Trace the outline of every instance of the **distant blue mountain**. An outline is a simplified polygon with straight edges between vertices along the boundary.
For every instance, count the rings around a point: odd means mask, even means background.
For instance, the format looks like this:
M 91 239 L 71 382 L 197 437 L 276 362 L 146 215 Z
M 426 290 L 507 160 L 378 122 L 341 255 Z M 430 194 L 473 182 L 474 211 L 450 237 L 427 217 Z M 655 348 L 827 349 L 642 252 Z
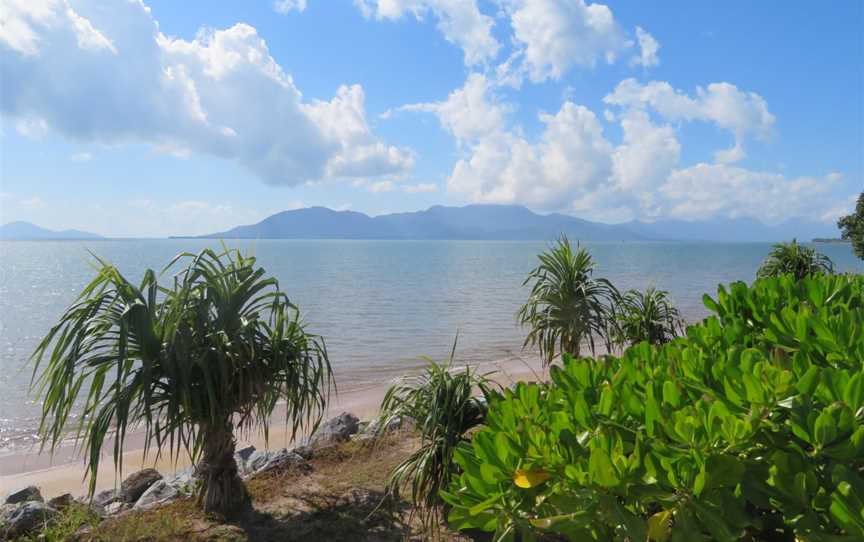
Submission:
M 776 242 L 794 239 L 808 242 L 815 238 L 832 238 L 839 237 L 839 232 L 835 225 L 816 222 L 811 222 L 800 219 L 791 219 L 776 225 L 767 225 L 751 218 L 741 218 L 737 219 L 715 219 L 700 221 L 663 220 L 650 223 L 634 221 L 621 225 L 645 238 L 668 240 L 734 242 Z
M 320 206 L 281 212 L 273 215 L 256 224 L 237 227 L 227 231 L 201 236 L 207 238 L 368 239 L 550 240 L 564 234 L 573 240 L 590 241 L 625 241 L 648 240 L 738 242 L 772 242 L 796 239 L 807 241 L 819 237 L 831 238 L 839 235 L 835 226 L 795 219 L 773 226 L 766 225 L 754 219 L 717 219 L 695 222 L 676 220 L 663 220 L 650 223 L 637 221 L 621 224 L 603 224 L 561 214 L 538 215 L 525 207 L 510 205 L 470 205 L 462 207 L 434 206 L 424 211 L 397 213 L 373 217 L 353 211 L 335 211 Z
M 596 223 L 560 214 L 540 215 L 520 206 L 496 205 L 470 205 L 463 207 L 434 206 L 424 211 L 390 214 L 373 217 L 353 211 L 334 211 L 320 206 L 277 213 L 253 225 L 236 227 L 228 231 L 202 236 L 206 238 L 294 238 L 317 239 L 329 238 L 348 239 L 439 239 L 492 240 L 549 240 L 564 234 L 574 240 L 603 241 L 642 240 L 642 236 L 622 226 Z
M 56 231 L 43 228 L 28 222 L 20 221 L 16 221 L 0 226 L 0 239 L 7 240 L 85 240 L 102 239 L 103 237 L 99 235 L 87 232 L 71 229 L 60 231 Z

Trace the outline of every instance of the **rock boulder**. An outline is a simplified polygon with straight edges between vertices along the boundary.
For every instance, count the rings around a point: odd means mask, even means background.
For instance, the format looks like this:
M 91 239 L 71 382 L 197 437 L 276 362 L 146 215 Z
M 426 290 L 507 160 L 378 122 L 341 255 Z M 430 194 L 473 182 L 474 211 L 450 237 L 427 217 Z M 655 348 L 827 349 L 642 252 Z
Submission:
M 343 412 L 338 416 L 329 420 L 319 427 L 309 440 L 308 446 L 312 448 L 320 448 L 344 442 L 349 440 L 350 436 L 358 432 L 359 428 L 359 419 L 351 413 Z
M 17 504 L 27 502 L 45 502 L 38 488 L 34 486 L 29 486 L 9 493 L 5 500 L 5 504 Z
M 43 502 L 39 501 L 27 501 L 20 504 L 9 514 L 4 518 L 5 539 L 13 539 L 22 536 L 42 527 L 48 521 L 56 515 L 57 511 Z
M 122 482 L 120 490 L 120 497 L 123 502 L 132 503 L 136 503 L 143 493 L 155 483 L 163 478 L 159 472 L 152 468 L 148 468 L 136 472 L 130 475 Z
M 145 491 L 134 505 L 134 509 L 138 510 L 143 509 L 147 509 L 180 497 L 180 492 L 175 488 L 167 483 L 163 478 L 152 485 Z

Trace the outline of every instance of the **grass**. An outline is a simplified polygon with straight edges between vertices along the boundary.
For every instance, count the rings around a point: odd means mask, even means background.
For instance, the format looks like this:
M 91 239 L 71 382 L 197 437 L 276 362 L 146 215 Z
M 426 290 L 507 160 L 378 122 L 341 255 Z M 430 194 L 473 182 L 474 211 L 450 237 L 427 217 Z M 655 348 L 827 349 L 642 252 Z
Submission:
M 386 502 L 384 489 L 389 471 L 418 447 L 420 441 L 413 435 L 397 434 L 372 448 L 359 442 L 351 442 L 319 451 L 310 461 L 311 469 L 292 467 L 274 470 L 249 480 L 247 487 L 253 503 L 253 511 L 234 523 L 223 523 L 202 513 L 191 499 L 180 500 L 150 511 L 126 513 L 99 523 L 80 505 L 67 509 L 41 533 L 46 541 L 73 540 L 80 542 L 120 542 L 205 541 L 214 542 L 339 540 L 344 541 L 392 541 L 429 539 L 419 522 L 411 518 L 409 502 Z M 441 539 L 455 541 L 469 540 L 466 536 L 454 534 L 442 528 Z M 77 537 L 71 536 L 80 526 L 92 525 L 92 530 Z

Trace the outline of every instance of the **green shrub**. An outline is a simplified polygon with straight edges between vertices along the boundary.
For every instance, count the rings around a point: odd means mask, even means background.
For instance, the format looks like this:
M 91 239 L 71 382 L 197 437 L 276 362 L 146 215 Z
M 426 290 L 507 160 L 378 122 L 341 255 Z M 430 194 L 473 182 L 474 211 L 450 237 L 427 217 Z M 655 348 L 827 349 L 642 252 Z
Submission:
M 458 447 L 455 457 L 463 471 L 441 495 L 452 507 L 449 517 L 452 527 L 495 531 L 497 540 L 530 540 L 552 533 L 575 540 L 666 541 L 797 540 L 811 542 L 861 541 L 864 536 L 864 344 L 864 276 L 815 276 L 796 283 L 789 277 L 759 281 L 752 288 L 738 282 L 705 303 L 716 315 L 688 328 L 685 337 L 659 347 L 642 342 L 618 357 L 609 356 L 601 360 L 564 358 L 563 367 L 553 367 L 549 384 L 521 384 L 491 402 L 485 428 L 476 433 L 472 442 Z

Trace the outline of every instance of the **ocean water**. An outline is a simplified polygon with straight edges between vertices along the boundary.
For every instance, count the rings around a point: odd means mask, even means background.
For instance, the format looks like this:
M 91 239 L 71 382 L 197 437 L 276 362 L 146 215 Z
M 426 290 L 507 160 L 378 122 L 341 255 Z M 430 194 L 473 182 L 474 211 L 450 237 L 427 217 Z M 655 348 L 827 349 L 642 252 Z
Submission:
M 257 241 L 232 241 L 229 245 L 255 255 L 304 313 L 310 330 L 325 336 L 338 385 L 361 385 L 393 378 L 421 365 L 420 355 L 445 359 L 458 332 L 458 357 L 467 362 L 490 361 L 519 355 L 523 334 L 515 323 L 515 313 L 527 294 L 521 281 L 536 262 L 536 254 L 548 246 L 548 242 L 429 241 L 335 241 L 261 240 Z M 83 242 L 0 242 L 0 454 L 32 445 L 40 408 L 29 389 L 31 370 L 27 360 L 38 342 L 94 274 L 91 252 L 115 264 L 128 278 L 139 280 L 145 268 L 160 270 L 176 253 L 220 246 L 216 242 L 201 240 L 108 240 Z M 668 290 L 685 317 L 692 321 L 705 316 L 701 295 L 715 292 L 718 283 L 752 279 L 770 244 L 667 243 L 587 243 L 598 264 L 597 275 L 611 279 L 620 289 L 653 286 Z M 855 258 L 848 244 L 819 245 L 841 270 L 864 271 L 864 264 Z

